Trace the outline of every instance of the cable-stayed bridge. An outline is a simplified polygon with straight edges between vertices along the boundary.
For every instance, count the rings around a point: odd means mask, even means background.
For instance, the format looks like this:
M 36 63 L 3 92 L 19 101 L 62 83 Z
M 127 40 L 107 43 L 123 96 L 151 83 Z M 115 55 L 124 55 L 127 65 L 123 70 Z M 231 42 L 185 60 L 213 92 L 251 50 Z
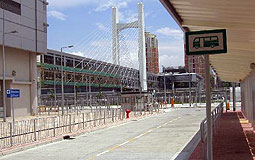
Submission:
M 40 84 L 41 92 L 43 94 L 51 94 L 57 100 L 61 92 L 61 79 L 63 76 L 64 82 L 64 93 L 77 94 L 78 91 L 81 95 L 86 93 L 106 91 L 147 91 L 147 87 L 152 90 L 158 85 L 157 76 L 146 72 L 145 28 L 143 4 L 139 2 L 138 9 L 137 20 L 125 23 L 120 22 L 119 18 L 118 9 L 114 7 L 112 9 L 112 24 L 106 25 L 98 24 L 99 29 L 95 32 L 92 32 L 74 45 L 74 48 L 65 51 L 73 54 L 62 53 L 57 51 L 49 50 L 47 54 L 41 56 L 39 65 Z M 61 73 L 61 62 L 62 62 L 64 73 Z

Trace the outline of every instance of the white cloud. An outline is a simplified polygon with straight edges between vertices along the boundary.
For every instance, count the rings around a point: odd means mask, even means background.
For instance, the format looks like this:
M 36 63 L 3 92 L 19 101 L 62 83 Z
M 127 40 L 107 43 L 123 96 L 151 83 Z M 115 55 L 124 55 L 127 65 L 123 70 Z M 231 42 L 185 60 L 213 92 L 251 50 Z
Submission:
M 50 9 L 51 8 L 68 8 L 75 7 L 83 5 L 91 5 L 95 6 L 94 10 L 97 11 L 104 11 L 114 6 L 119 8 L 123 8 L 127 7 L 129 2 L 133 1 L 135 0 L 126 0 L 124 3 L 123 0 L 48 0 Z
M 72 52 L 71 54 L 79 56 L 84 57 L 84 53 L 80 51 L 76 51 L 78 52 Z
M 106 31 L 109 29 L 103 25 L 105 24 L 100 23 L 96 23 L 96 27 L 97 26 L 99 30 Z
M 183 36 L 183 32 L 180 30 L 176 29 L 172 29 L 168 27 L 163 27 L 165 28 L 161 28 L 155 31 L 158 33 L 166 36 L 170 36 L 176 38 L 182 38 Z
M 57 11 L 53 10 L 55 11 L 48 11 L 48 15 L 47 13 L 48 17 L 54 17 L 55 18 L 63 21 L 67 19 L 66 18 L 67 16 L 61 12 Z
M 119 8 L 126 8 L 128 5 L 128 1 L 123 2 L 123 0 L 108 0 L 106 3 L 105 1 L 103 2 L 98 4 L 97 9 L 96 7 L 95 11 L 104 11 L 108 9 L 114 7 L 112 6 Z
M 138 20 L 138 11 L 136 10 L 132 10 L 128 9 L 130 10 L 125 10 L 124 12 L 120 12 L 119 10 L 119 17 L 120 21 L 126 23 L 133 22 Z M 145 12 L 145 19 L 149 16 L 152 14 L 148 12 Z
M 49 7 L 56 8 L 67 8 L 74 7 L 87 4 L 93 3 L 93 0 L 48 0 L 49 4 Z
M 167 67 L 172 66 L 183 66 L 184 64 L 184 51 L 183 40 L 167 40 L 169 41 L 159 42 L 159 58 L 160 68 L 162 64 L 163 65 Z
M 133 12 L 135 11 L 129 10 L 128 11 L 124 13 L 123 18 L 124 19 L 119 19 L 125 21 L 125 23 L 137 21 L 138 19 L 138 15 L 137 11 Z

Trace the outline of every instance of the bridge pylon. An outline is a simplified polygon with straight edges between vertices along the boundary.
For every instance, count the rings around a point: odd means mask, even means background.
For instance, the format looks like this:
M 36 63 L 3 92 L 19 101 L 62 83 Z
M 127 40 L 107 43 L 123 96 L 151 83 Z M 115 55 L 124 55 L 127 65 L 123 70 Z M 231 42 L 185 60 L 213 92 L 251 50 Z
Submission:
M 129 28 L 135 28 L 139 29 L 138 47 L 139 47 L 138 51 L 139 67 L 139 71 L 140 83 L 141 91 L 147 91 L 147 82 L 146 63 L 146 57 L 145 38 L 145 24 L 144 11 L 144 7 L 143 3 L 138 3 L 138 20 L 133 22 L 127 23 L 120 23 L 119 20 L 118 8 L 114 7 L 112 9 L 112 50 L 113 60 L 113 64 L 118 65 L 120 65 L 120 50 L 119 37 L 119 33 L 123 30 Z

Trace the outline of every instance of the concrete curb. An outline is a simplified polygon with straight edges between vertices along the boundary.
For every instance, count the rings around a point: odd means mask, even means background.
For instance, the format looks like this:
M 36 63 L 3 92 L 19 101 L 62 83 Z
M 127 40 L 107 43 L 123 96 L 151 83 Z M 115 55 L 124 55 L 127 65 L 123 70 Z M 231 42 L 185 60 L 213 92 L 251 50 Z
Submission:
M 170 159 L 172 160 L 189 160 L 190 157 L 198 145 L 201 140 L 201 134 L 200 129 L 199 129 L 190 140 L 183 148 L 180 152 L 177 152 L 173 158 Z

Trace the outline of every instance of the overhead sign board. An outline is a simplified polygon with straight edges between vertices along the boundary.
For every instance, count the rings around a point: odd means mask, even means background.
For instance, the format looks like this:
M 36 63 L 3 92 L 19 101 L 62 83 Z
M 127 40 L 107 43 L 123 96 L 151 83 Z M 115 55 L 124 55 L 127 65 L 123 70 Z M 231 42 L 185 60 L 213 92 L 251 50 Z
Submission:
M 20 90 L 18 89 L 8 89 L 7 92 L 7 98 L 19 98 L 20 96 Z
M 227 43 L 226 30 L 224 29 L 220 29 L 222 30 L 209 30 L 193 32 L 186 32 L 185 36 L 186 44 L 186 54 L 189 55 L 195 55 L 210 54 L 214 54 L 227 53 Z

